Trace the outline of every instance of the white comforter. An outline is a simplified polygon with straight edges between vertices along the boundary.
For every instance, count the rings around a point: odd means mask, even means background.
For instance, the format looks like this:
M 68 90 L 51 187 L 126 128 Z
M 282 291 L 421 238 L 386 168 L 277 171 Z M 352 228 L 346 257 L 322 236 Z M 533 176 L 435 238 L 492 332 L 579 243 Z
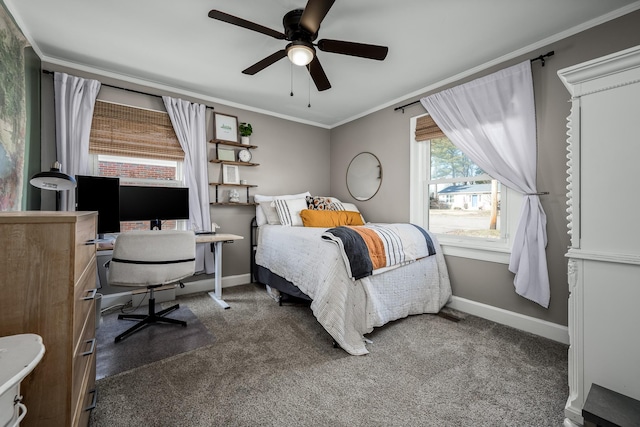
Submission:
M 368 353 L 363 335 L 388 322 L 413 314 L 436 313 L 448 302 L 451 295 L 450 281 L 441 249 L 435 236 L 431 235 L 436 249 L 436 255 L 421 259 L 415 262 L 355 281 L 348 277 L 338 246 L 321 238 L 325 228 L 291 227 L 276 225 L 264 225 L 259 228 L 256 263 L 291 282 L 312 299 L 311 308 L 318 321 L 344 350 L 353 355 L 362 355 Z

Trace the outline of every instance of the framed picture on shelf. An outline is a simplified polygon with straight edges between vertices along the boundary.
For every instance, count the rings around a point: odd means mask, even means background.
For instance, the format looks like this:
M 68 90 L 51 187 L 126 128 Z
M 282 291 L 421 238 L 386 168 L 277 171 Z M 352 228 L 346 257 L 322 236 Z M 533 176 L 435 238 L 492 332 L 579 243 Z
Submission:
M 218 160 L 225 161 L 235 161 L 235 152 L 233 149 L 221 148 L 217 148 L 217 156 Z
M 240 184 L 239 173 L 239 169 L 237 165 L 232 165 L 222 164 L 222 171 L 223 177 L 222 182 L 225 184 Z
M 214 138 L 215 140 L 231 142 L 238 143 L 238 122 L 237 117 L 225 114 L 218 113 L 214 113 Z

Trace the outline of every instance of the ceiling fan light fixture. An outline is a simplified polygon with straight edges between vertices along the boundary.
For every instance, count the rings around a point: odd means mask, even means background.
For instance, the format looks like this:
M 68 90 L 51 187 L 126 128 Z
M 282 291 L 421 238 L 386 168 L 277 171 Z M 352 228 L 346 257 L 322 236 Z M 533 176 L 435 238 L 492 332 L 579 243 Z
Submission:
M 208 17 L 269 36 L 278 40 L 285 40 L 289 42 L 286 47 L 275 52 L 242 71 L 243 74 L 254 75 L 287 56 L 292 64 L 299 66 L 305 66 L 318 91 L 324 91 L 330 89 L 331 85 L 316 54 L 316 47 L 320 51 L 377 60 L 384 60 L 388 52 L 388 47 L 340 40 L 322 39 L 315 44 L 321 24 L 336 0 L 308 0 L 304 9 L 297 8 L 288 12 L 283 17 L 283 33 L 253 22 L 216 10 L 210 10 Z
M 287 55 L 290 61 L 295 65 L 301 66 L 305 66 L 309 64 L 313 59 L 315 55 L 315 51 L 312 47 L 305 44 L 299 44 L 294 42 L 287 47 Z

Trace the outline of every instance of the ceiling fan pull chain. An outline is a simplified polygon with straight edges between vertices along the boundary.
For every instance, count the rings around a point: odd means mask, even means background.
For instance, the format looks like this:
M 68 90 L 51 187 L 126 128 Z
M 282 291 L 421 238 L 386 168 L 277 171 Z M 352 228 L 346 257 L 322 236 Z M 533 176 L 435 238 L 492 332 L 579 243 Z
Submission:
M 290 63 L 290 96 L 294 96 L 293 91 L 293 63 Z
M 310 102 L 311 84 L 311 75 L 309 71 L 308 76 L 308 108 L 311 108 Z M 310 71 L 310 65 L 307 65 L 307 66 Z

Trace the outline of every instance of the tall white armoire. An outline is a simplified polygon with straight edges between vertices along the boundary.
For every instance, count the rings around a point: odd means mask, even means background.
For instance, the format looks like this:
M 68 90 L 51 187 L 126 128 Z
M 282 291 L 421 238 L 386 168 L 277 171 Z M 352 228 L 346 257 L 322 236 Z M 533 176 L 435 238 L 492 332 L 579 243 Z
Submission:
M 640 45 L 614 54 L 561 70 L 558 74 L 571 95 L 571 113 L 568 119 L 568 217 L 571 245 L 568 251 L 569 311 L 568 325 L 570 338 L 569 361 L 569 395 L 565 410 L 565 426 L 583 425 L 582 409 L 592 383 L 640 400 Z

